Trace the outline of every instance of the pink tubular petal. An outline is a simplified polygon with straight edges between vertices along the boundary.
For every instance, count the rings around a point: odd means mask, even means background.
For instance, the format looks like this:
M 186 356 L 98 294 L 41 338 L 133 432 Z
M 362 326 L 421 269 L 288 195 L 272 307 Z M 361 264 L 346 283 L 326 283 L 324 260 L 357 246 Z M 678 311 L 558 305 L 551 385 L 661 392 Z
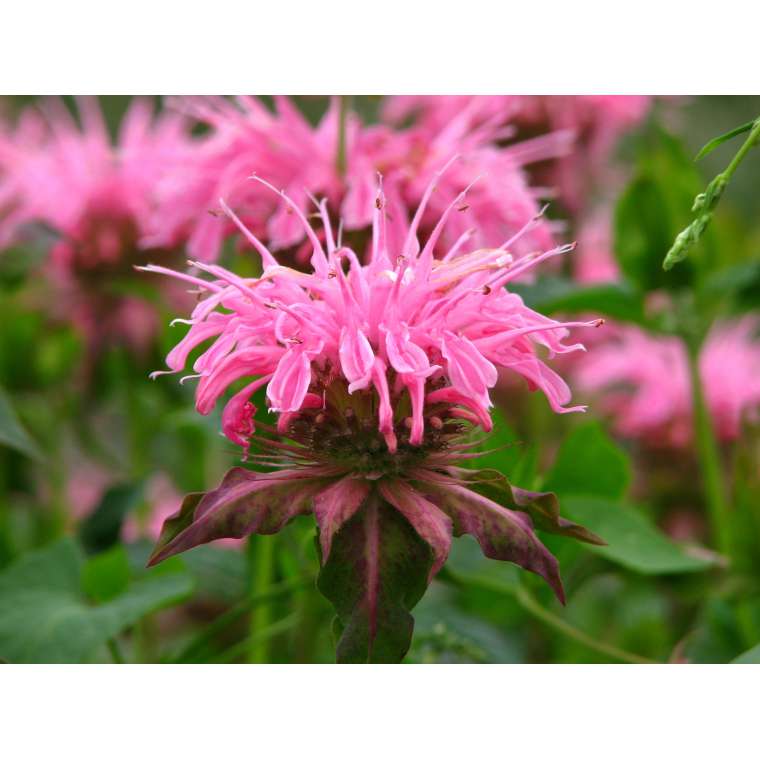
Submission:
M 271 374 L 254 381 L 246 386 L 229 400 L 223 409 L 221 421 L 223 434 L 231 441 L 243 447 L 247 453 L 249 445 L 249 438 L 255 431 L 254 416 L 257 408 L 250 402 L 250 398 L 257 390 L 265 385 L 271 378 Z
M 379 430 L 384 437 L 390 453 L 395 453 L 397 449 L 397 440 L 393 426 L 394 415 L 390 400 L 389 390 L 386 373 L 386 366 L 382 359 L 376 357 L 372 372 L 373 383 L 379 398 L 379 405 L 378 416 Z
M 291 412 L 299 410 L 308 390 L 311 379 L 311 360 L 303 346 L 299 345 L 290 348 L 285 352 L 279 361 L 273 377 L 267 389 L 267 395 L 273 411 L 282 412 Z
M 345 376 L 349 383 L 349 394 L 356 390 L 365 388 L 369 385 L 375 357 L 371 346 L 366 336 L 359 328 L 344 327 L 341 332 L 339 352 L 341 367 Z
M 473 343 L 466 338 L 447 332 L 444 336 L 441 349 L 442 355 L 447 361 L 448 374 L 454 387 L 465 395 L 470 397 L 481 406 L 490 407 L 488 388 L 493 387 L 498 379 L 497 371 L 493 364 L 482 355 Z

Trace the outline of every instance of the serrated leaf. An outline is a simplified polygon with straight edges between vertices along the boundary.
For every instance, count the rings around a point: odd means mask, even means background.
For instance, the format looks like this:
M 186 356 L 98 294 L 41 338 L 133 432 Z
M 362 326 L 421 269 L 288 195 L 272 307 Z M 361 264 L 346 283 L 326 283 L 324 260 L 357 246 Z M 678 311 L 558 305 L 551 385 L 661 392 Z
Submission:
M 561 498 L 571 494 L 589 494 L 612 499 L 619 499 L 626 493 L 631 479 L 631 467 L 627 455 L 606 433 L 598 422 L 590 422 L 575 428 L 562 443 L 554 464 L 547 476 L 543 486 L 545 490 L 557 492 Z
M 0 445 L 5 445 L 33 458 L 40 458 L 39 449 L 22 425 L 12 406 L 11 402 L 4 390 L 0 387 Z
M 417 534 L 409 523 L 373 489 L 365 502 L 334 536 L 329 557 L 321 569 L 317 584 L 320 591 L 333 605 L 337 614 L 334 630 L 338 639 L 336 650 L 337 661 L 343 663 L 400 663 L 410 646 L 414 622 L 410 611 L 424 594 L 433 560 L 432 550 Z
M 602 539 L 583 527 L 561 516 L 559 502 L 554 492 L 534 492 L 515 486 L 501 473 L 495 470 L 484 469 L 475 471 L 467 480 L 470 488 L 488 497 L 508 509 L 521 511 L 528 514 L 537 529 L 575 539 L 583 542 L 601 545 L 605 543 Z
M 590 546 L 589 550 L 640 574 L 651 575 L 695 572 L 706 570 L 715 564 L 713 560 L 702 556 L 691 556 L 685 549 L 674 543 L 665 535 L 636 507 L 602 498 L 590 496 L 573 496 L 563 498 L 563 511 L 570 517 L 587 526 L 607 542 L 607 546 Z
M 193 493 L 185 497 L 179 511 L 165 521 L 155 549 L 148 563 L 154 565 L 173 555 L 220 538 L 241 538 L 253 534 L 272 534 L 277 532 L 297 516 L 311 512 L 313 497 L 331 483 L 330 479 L 296 469 L 265 473 L 254 472 L 237 466 L 227 472 L 218 488 L 206 493 Z
M 143 616 L 185 598 L 192 590 L 192 579 L 185 573 L 155 573 L 131 584 L 124 593 L 99 606 L 92 606 L 83 594 L 80 583 L 85 560 L 82 550 L 72 539 L 64 539 L 52 545 L 26 555 L 0 575 L 0 658 L 15 663 L 80 663 L 93 661 L 108 640 L 133 624 Z

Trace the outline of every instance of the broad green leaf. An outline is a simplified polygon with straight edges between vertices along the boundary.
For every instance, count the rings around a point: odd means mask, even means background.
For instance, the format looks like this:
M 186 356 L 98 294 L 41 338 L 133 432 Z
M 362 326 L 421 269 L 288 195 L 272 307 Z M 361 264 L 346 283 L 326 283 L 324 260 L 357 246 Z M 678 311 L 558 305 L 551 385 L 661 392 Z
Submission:
M 687 637 L 680 657 L 687 662 L 701 664 L 727 664 L 737 658 L 737 652 L 742 652 L 747 644 L 736 604 L 725 598 L 717 597 L 703 599 L 696 626 Z M 740 658 L 750 654 L 746 651 Z
M 337 614 L 334 630 L 338 640 L 336 650 L 337 661 L 343 663 L 392 663 L 401 661 L 410 647 L 414 623 L 410 611 L 424 594 L 433 560 L 432 551 L 399 512 L 381 499 L 374 490 L 353 517 L 343 524 L 333 538 L 329 557 L 321 569 L 318 579 L 318 589 L 333 605 Z
M 592 530 L 607 542 L 607 546 L 590 546 L 589 550 L 638 573 L 653 575 L 701 571 L 713 566 L 714 562 L 704 557 L 692 556 L 662 533 L 639 509 L 629 505 L 598 497 L 573 496 L 564 498 L 562 502 L 563 512 Z
M 732 664 L 760 664 L 760 643 L 742 654 L 733 660 L 732 659 Z
M 521 295 L 529 307 L 549 315 L 557 313 L 574 314 L 585 313 L 613 318 L 619 321 L 631 322 L 641 324 L 645 322 L 642 294 L 626 283 L 610 283 L 584 286 L 563 278 L 540 278 L 536 283 L 511 285 L 510 288 Z
M 129 584 L 130 576 L 129 558 L 126 550 L 122 545 L 118 545 L 105 552 L 94 556 L 85 563 L 82 574 L 82 587 L 85 594 L 95 602 L 105 602 L 117 596 L 125 591 Z
M 0 387 L 0 446 L 5 445 L 31 457 L 40 458 L 39 449 L 22 425 L 17 416 L 6 393 Z
M 699 175 L 680 141 L 661 129 L 653 129 L 641 147 L 637 172 L 619 199 L 614 215 L 614 249 L 622 270 L 628 279 L 642 292 L 662 288 L 673 290 L 687 286 L 692 282 L 694 271 L 691 263 L 687 260 L 681 267 L 665 272 L 662 268 L 662 261 L 678 233 L 692 221 L 691 206 L 702 185 Z
M 99 606 L 91 605 L 82 592 L 81 580 L 85 559 L 80 547 L 71 539 L 64 539 L 52 545 L 26 555 L 0 575 L 0 658 L 15 663 L 81 663 L 95 660 L 108 640 L 133 624 L 145 615 L 185 598 L 192 590 L 191 577 L 185 573 L 152 573 L 131 584 L 124 593 Z
M 93 553 L 105 550 L 114 545 L 119 539 L 123 522 L 128 513 L 137 507 L 143 495 L 143 487 L 141 483 L 126 483 L 113 486 L 106 491 L 100 503 L 93 512 L 80 526 L 79 536 L 82 543 L 87 551 Z
M 631 469 L 629 460 L 625 453 L 606 433 L 598 422 L 589 422 L 575 428 L 562 443 L 553 467 L 549 472 L 543 485 L 544 490 L 555 491 L 563 500 L 566 494 L 587 494 L 619 500 L 626 492 L 631 481 Z

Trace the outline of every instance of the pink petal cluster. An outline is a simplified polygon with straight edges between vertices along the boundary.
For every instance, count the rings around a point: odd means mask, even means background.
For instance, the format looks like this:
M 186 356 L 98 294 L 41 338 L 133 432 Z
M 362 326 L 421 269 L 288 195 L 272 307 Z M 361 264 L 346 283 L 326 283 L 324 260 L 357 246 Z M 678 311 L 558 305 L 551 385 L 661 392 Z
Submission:
M 517 128 L 517 134 L 526 131 L 532 134 L 550 132 L 563 135 L 572 148 L 563 152 L 549 177 L 552 186 L 559 190 L 564 202 L 576 213 L 587 201 L 588 177 L 598 173 L 606 177 L 609 172 L 608 162 L 613 148 L 623 134 L 643 121 L 652 105 L 652 96 L 581 95 L 565 96 L 395 96 L 387 100 L 384 110 L 387 119 L 396 123 L 415 116 L 419 124 L 432 130 L 441 128 L 466 112 L 471 124 L 510 124 Z
M 175 105 L 211 129 L 201 141 L 192 160 L 159 189 L 160 201 L 153 232 L 145 242 L 165 248 L 187 240 L 189 256 L 206 262 L 216 260 L 223 242 L 235 229 L 215 216 L 219 197 L 224 197 L 254 234 L 268 243 L 273 250 L 289 248 L 303 242 L 304 232 L 292 209 L 247 180 L 253 172 L 285 190 L 302 214 L 310 210 L 309 192 L 321 195 L 337 210 L 346 230 L 365 230 L 371 227 L 377 172 L 383 173 L 389 214 L 407 221 L 439 167 L 453 154 L 461 154 L 459 165 L 440 181 L 436 192 L 420 225 L 428 233 L 465 181 L 480 177 L 469 198 L 470 214 L 452 220 L 442 236 L 441 246 L 451 247 L 460 237 L 469 236 L 474 247 L 497 246 L 516 234 L 537 212 L 539 191 L 529 188 L 524 168 L 527 164 L 556 156 L 567 148 L 567 140 L 559 133 L 505 148 L 495 145 L 505 131 L 500 117 L 473 125 L 469 111 L 455 115 L 444 124 L 431 129 L 426 123 L 400 130 L 383 124 L 364 126 L 356 115 L 349 112 L 345 126 L 345 170 L 338 165 L 340 133 L 339 102 L 335 98 L 319 124 L 313 128 L 287 97 L 276 97 L 274 113 L 253 97 L 238 97 L 234 102 L 223 98 L 184 98 Z M 549 224 L 539 224 L 514 245 L 516 255 L 552 245 Z
M 230 440 L 245 447 L 254 430 L 252 394 L 264 385 L 270 410 L 279 413 L 279 428 L 285 431 L 298 411 L 323 407 L 325 392 L 335 378 L 346 383 L 349 394 L 370 389 L 377 395 L 377 424 L 390 451 L 396 448 L 395 422 L 402 397 L 408 400 L 410 444 L 420 444 L 425 431 L 425 405 L 445 402 L 459 408 L 457 415 L 490 430 L 489 391 L 497 382 L 497 368 L 505 368 L 525 378 L 531 388 L 542 390 L 555 412 L 575 411 L 583 407 L 566 408 L 571 396 L 566 383 L 539 358 L 539 346 L 553 356 L 583 348 L 579 344 L 565 345 L 566 329 L 580 323 L 559 323 L 527 308 L 519 296 L 507 291 L 505 286 L 535 265 L 573 248 L 569 245 L 517 259 L 508 250 L 536 221 L 498 248 L 462 252 L 460 242 L 438 259 L 432 255 L 447 222 L 465 200 L 465 190 L 450 202 L 422 248 L 416 237 L 429 200 L 436 193 L 436 180 L 429 185 L 409 226 L 386 213 L 386 196 L 382 189 L 375 195 L 370 256 L 364 265 L 357 254 L 334 239 L 325 200 L 319 203 L 325 245 L 311 227 L 298 204 L 282 193 L 281 197 L 302 225 L 312 250 L 312 272 L 306 273 L 280 266 L 271 252 L 222 201 L 224 210 L 260 254 L 264 273 L 258 278 L 242 278 L 219 266 L 194 261 L 194 267 L 213 276 L 211 281 L 152 265 L 144 269 L 176 276 L 196 286 L 205 294 L 191 314 L 189 332 L 166 358 L 170 373 L 182 371 L 192 350 L 212 339 L 210 347 L 192 365 L 199 379 L 195 401 L 200 414 L 208 414 L 232 383 L 245 379 L 247 384 L 226 403 L 222 418 L 223 431 Z M 267 182 L 254 178 L 255 184 L 276 192 Z
M 0 130 L 0 209 L 4 210 L 0 224 L 0 246 L 8 245 L 23 234 L 26 225 L 44 224 L 60 237 L 53 251 L 55 262 L 63 266 L 92 267 L 119 259 L 128 245 L 135 249 L 138 238 L 147 230 L 157 184 L 179 164 L 187 160 L 190 144 L 185 118 L 166 112 L 154 118 L 152 105 L 147 99 L 135 98 L 124 117 L 116 145 L 112 141 L 96 98 L 78 99 L 80 125 L 60 100 L 51 98 L 23 111 L 15 128 L 5 125 Z
M 123 120 L 117 142 L 113 144 L 96 98 L 78 99 L 79 124 L 61 101 L 50 97 L 23 111 L 15 127 L 0 126 L 0 248 L 30 238 L 37 229 L 46 229 L 55 236 L 46 270 L 58 292 L 55 306 L 94 340 L 116 333 L 138 346 L 144 345 L 156 326 L 154 310 L 137 298 L 128 297 L 114 299 L 106 295 L 115 277 L 128 272 L 152 217 L 156 186 L 181 163 L 186 161 L 192 145 L 184 118 L 172 113 L 154 117 L 150 101 L 134 98 Z
M 686 347 L 679 338 L 652 336 L 634 327 L 619 327 L 609 342 L 599 346 L 580 363 L 575 376 L 579 386 L 591 392 L 602 392 L 600 404 L 612 416 L 620 435 L 643 439 L 655 445 L 684 446 L 689 444 L 692 434 L 692 398 Z M 760 407 L 760 323 L 755 317 L 746 317 L 738 321 L 717 323 L 706 340 L 698 363 L 706 398 L 719 437 L 724 440 L 735 440 L 740 434 L 742 421 L 757 421 Z

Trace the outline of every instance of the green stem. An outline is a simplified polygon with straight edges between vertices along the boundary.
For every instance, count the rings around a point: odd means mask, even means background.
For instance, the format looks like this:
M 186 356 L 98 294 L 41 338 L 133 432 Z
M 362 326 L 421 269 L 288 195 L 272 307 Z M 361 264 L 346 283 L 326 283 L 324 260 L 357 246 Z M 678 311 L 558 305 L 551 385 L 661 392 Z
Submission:
M 276 636 L 286 632 L 299 623 L 299 614 L 293 613 L 280 620 L 273 622 L 251 634 L 247 640 L 238 643 L 211 660 L 210 664 L 227 663 L 236 660 L 239 656 L 244 655 L 246 651 L 250 651 L 252 645 L 258 643 L 267 642 Z
M 351 97 L 343 95 L 339 97 L 339 114 L 338 139 L 336 157 L 336 165 L 339 176 L 344 177 L 347 169 L 347 123 Z
M 760 138 L 760 117 L 755 122 L 747 138 L 726 169 L 721 174 L 726 184 L 730 179 L 751 148 L 757 143 Z
M 121 650 L 120 646 L 118 642 L 115 638 L 110 638 L 107 642 L 108 649 L 112 659 L 115 664 L 125 664 L 126 661 Z
M 572 639 L 589 649 L 599 653 L 615 661 L 633 664 L 656 664 L 651 660 L 607 644 L 585 633 L 543 607 L 521 583 L 516 588 L 499 582 L 486 579 L 461 579 L 445 569 L 438 576 L 441 581 L 449 581 L 461 587 L 476 587 L 499 594 L 513 596 L 520 606 L 533 617 L 559 633 Z
M 301 577 L 292 581 L 280 583 L 270 587 L 268 591 L 245 598 L 214 619 L 206 628 L 187 644 L 180 654 L 174 658 L 173 662 L 181 663 L 202 661 L 201 655 L 205 654 L 207 646 L 215 637 L 237 621 L 244 615 L 257 606 L 283 597 L 308 586 L 314 580 L 309 577 Z M 249 637 L 246 641 L 250 641 Z
M 587 634 L 568 623 L 545 608 L 528 592 L 526 588 L 520 585 L 515 592 L 515 597 L 522 608 L 537 619 L 561 634 L 576 641 L 586 647 L 616 661 L 632 664 L 653 664 L 653 661 L 648 659 L 607 644 Z
M 251 582 L 250 591 L 251 597 L 258 596 L 271 590 L 274 577 L 274 546 L 275 540 L 273 536 L 264 536 L 250 535 L 248 542 L 248 555 L 251 574 Z M 248 652 L 248 661 L 252 663 L 265 663 L 269 661 L 269 638 L 257 638 L 257 632 L 266 629 L 270 624 L 272 617 L 272 606 L 268 601 L 259 605 L 251 620 L 250 645 Z
M 710 412 L 706 403 L 702 381 L 699 369 L 699 345 L 688 340 L 688 350 L 695 435 L 704 492 L 714 543 L 719 552 L 728 557 L 732 556 L 731 515 L 726 486 L 724 482 L 718 445 Z

